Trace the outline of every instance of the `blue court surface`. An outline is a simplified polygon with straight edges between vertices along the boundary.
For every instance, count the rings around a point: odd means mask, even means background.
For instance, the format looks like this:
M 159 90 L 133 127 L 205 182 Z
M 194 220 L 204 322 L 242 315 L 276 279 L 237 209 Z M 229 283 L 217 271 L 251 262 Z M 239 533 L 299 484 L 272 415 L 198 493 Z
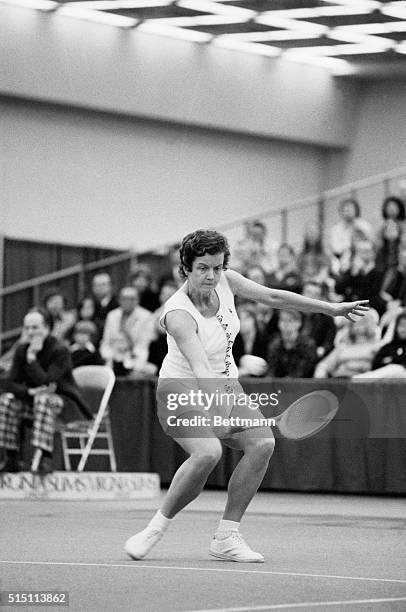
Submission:
M 207 491 L 179 515 L 164 538 L 145 560 L 136 562 L 129 559 L 123 551 L 123 544 L 128 537 L 143 528 L 157 506 L 155 502 L 114 501 L 98 502 L 0 501 L 1 548 L 0 553 L 1 591 L 69 591 L 69 607 L 45 607 L 50 610 L 95 611 L 241 612 L 275 610 L 320 610 L 345 611 L 406 610 L 406 500 L 399 498 L 272 493 L 259 493 L 242 521 L 241 531 L 251 546 L 266 556 L 265 564 L 239 564 L 215 560 L 208 555 L 209 541 L 221 515 L 226 493 Z M 34 610 L 33 606 L 6 607 L 10 610 Z

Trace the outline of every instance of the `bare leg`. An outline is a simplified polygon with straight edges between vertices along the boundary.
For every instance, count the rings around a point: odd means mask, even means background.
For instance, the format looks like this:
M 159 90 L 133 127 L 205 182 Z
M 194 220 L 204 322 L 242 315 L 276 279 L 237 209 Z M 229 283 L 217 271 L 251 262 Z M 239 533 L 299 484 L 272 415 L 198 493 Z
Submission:
M 248 506 L 258 489 L 262 481 L 268 466 L 269 461 L 274 449 L 274 439 L 270 435 L 270 429 L 264 427 L 264 437 L 253 437 L 252 431 L 248 430 L 235 435 L 232 440 L 223 440 L 227 445 L 233 448 L 237 448 L 243 450 L 244 454 L 234 471 L 230 479 L 228 486 L 228 495 L 226 507 L 224 512 L 223 519 L 240 522 L 243 515 Z M 254 434 L 257 436 L 259 432 L 259 427 Z
M 209 475 L 221 457 L 222 452 L 222 448 L 219 440 L 214 437 L 208 438 L 179 438 L 175 440 L 190 456 L 180 467 L 177 471 L 172 481 L 161 507 L 161 511 L 164 516 L 168 518 L 172 518 L 181 510 L 198 496 L 202 490 L 206 482 Z

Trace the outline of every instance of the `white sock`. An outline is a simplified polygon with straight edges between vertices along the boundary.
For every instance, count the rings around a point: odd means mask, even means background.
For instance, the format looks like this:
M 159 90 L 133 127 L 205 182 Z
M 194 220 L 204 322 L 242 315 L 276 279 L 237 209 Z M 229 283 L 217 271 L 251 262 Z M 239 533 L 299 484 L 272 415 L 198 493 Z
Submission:
M 239 522 L 228 520 L 221 519 L 218 526 L 216 533 L 219 534 L 223 534 L 231 532 L 229 531 L 234 531 L 239 529 L 240 522 Z
M 162 514 L 160 510 L 158 510 L 151 520 L 148 526 L 149 527 L 153 529 L 157 529 L 161 531 L 165 532 L 166 530 L 169 526 L 172 520 L 166 517 Z

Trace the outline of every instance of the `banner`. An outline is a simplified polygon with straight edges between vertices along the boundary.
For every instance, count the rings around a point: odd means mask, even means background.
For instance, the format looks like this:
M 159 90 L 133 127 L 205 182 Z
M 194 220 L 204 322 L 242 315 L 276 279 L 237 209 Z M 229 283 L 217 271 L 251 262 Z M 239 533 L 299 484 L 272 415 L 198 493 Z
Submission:
M 77 500 L 92 500 L 131 499 L 138 500 L 155 499 L 160 495 L 160 480 L 158 474 L 152 473 L 136 473 L 124 472 L 120 473 L 104 472 L 66 472 L 60 471 L 43 476 L 29 472 L 9 473 L 0 473 L 0 499 Z

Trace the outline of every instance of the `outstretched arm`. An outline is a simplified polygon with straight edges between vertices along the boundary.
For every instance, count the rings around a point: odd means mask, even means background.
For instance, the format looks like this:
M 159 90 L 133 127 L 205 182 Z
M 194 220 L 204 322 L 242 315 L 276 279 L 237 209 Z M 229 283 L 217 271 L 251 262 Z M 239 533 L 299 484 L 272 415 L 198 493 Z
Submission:
M 369 310 L 368 304 L 368 300 L 361 300 L 354 302 L 331 303 L 306 297 L 296 293 L 285 290 L 279 290 L 268 288 L 246 278 L 240 274 L 232 270 L 227 270 L 225 273 L 228 281 L 235 295 L 247 299 L 264 303 L 273 308 L 281 309 L 284 308 L 290 308 L 305 312 L 317 312 L 331 316 L 343 316 L 352 322 L 356 321 L 358 316 L 364 316 L 365 312 Z

